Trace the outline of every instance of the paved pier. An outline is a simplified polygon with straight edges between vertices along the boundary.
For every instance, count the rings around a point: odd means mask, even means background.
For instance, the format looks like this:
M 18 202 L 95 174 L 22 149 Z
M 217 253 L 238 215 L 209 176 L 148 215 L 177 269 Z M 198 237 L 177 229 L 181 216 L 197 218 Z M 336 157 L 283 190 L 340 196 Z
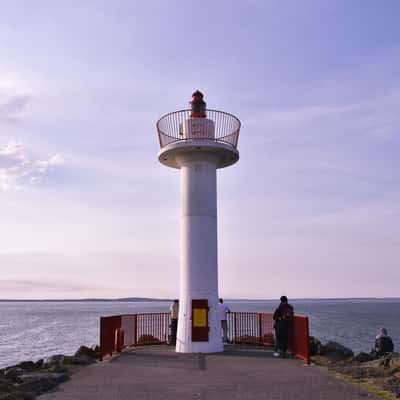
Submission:
M 40 400 L 184 400 L 194 399 L 214 400 L 247 400 L 254 399 L 283 400 L 352 400 L 364 398 L 375 399 L 377 398 L 346 382 L 335 378 L 325 370 L 315 366 L 305 366 L 302 361 L 295 359 L 274 359 L 270 349 L 252 346 L 226 346 L 224 353 L 212 354 L 177 354 L 169 346 L 148 346 L 125 351 L 112 359 L 83 368 L 68 381 L 54 390 L 39 397 Z

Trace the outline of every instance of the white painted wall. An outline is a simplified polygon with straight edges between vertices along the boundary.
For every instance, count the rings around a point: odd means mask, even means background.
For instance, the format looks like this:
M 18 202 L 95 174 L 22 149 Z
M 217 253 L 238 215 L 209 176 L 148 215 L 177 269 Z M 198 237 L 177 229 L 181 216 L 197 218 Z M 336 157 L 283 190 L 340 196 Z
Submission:
M 216 154 L 197 152 L 190 152 L 176 156 L 176 161 L 179 165 L 181 170 L 181 204 L 182 208 L 181 221 L 181 270 L 180 305 L 176 352 L 222 352 L 223 348 L 220 319 L 218 313 L 218 262 L 217 239 L 217 201 L 216 168 L 219 160 Z M 209 342 L 191 342 L 192 325 L 191 316 L 191 299 L 208 299 L 210 309 L 208 314 L 209 320 Z
M 214 121 L 206 118 L 195 118 L 184 121 L 180 125 L 180 132 L 184 138 L 189 139 L 187 138 L 194 139 L 214 139 L 215 135 L 215 126 Z

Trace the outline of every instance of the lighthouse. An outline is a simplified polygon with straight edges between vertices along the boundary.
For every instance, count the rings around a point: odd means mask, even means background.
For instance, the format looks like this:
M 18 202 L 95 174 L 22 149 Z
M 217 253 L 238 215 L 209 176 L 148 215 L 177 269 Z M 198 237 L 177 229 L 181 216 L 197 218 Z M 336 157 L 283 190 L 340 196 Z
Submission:
M 239 119 L 228 113 L 215 110 L 208 110 L 201 91 L 197 91 L 192 94 L 191 108 L 167 114 L 160 118 L 157 124 L 160 147 L 158 157 L 160 162 L 166 166 L 180 170 L 181 202 L 180 297 L 176 351 L 183 353 L 210 353 L 223 351 L 221 324 L 218 305 L 218 254 L 217 231 L 217 170 L 235 164 L 239 159 L 237 144 L 241 125 Z

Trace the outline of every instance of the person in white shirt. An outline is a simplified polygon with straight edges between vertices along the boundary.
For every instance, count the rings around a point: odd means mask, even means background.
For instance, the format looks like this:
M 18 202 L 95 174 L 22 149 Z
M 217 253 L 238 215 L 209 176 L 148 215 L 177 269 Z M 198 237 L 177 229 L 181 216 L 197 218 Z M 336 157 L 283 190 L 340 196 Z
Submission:
M 223 299 L 221 297 L 219 300 L 219 312 L 221 321 L 221 325 L 223 333 L 223 342 L 226 343 L 228 342 L 227 331 L 227 314 L 231 312 L 229 308 L 223 303 Z

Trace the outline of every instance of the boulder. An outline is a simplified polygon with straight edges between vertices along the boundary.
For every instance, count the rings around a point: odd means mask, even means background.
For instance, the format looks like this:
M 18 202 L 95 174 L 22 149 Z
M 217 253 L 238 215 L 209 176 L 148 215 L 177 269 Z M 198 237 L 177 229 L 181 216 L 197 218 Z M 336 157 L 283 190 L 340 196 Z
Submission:
M 152 335 L 148 334 L 144 334 L 140 336 L 137 342 L 137 344 L 141 345 L 146 344 L 159 344 L 161 343 L 160 340 Z
M 380 363 L 378 364 L 386 368 L 389 368 L 392 364 L 394 360 L 393 354 L 391 353 L 385 355 L 380 358 Z
M 96 358 L 99 359 L 101 358 L 101 349 L 99 345 L 94 345 L 90 348 L 95 352 L 96 356 Z
M 43 363 L 44 364 L 48 366 L 54 365 L 56 364 L 61 365 L 64 361 L 65 356 L 61 354 L 57 354 L 59 355 L 53 355 L 45 359 Z
M 360 363 L 368 362 L 374 360 L 374 357 L 370 354 L 364 352 L 360 352 L 360 353 L 355 356 L 354 356 L 352 360 L 355 362 Z
M 386 379 L 383 384 L 384 389 L 388 390 L 392 392 L 396 398 L 400 398 L 400 378 L 396 377 L 397 376 L 393 376 Z
M 319 340 L 312 336 L 310 336 L 309 339 L 309 348 L 310 356 L 321 355 L 323 351 L 322 350 L 322 344 Z
M 18 367 L 9 367 L 11 368 L 7 368 L 4 373 L 4 377 L 8 380 L 14 382 L 19 382 L 19 377 L 23 375 L 24 372 L 22 368 Z
M 13 392 L 5 394 L 0 394 L 0 400 L 33 400 L 35 399 L 35 395 L 34 393 L 15 391 L 13 391 Z
M 74 356 L 65 356 L 64 360 L 64 364 L 81 365 L 88 365 L 96 362 L 94 359 L 86 355 L 76 355 Z
M 56 364 L 54 365 L 52 365 L 48 370 L 49 372 L 56 373 L 67 373 L 68 371 L 68 367 L 67 369 L 64 365 L 60 365 Z
M 41 368 L 43 366 L 44 362 L 44 361 L 43 359 L 39 359 L 39 360 L 35 362 L 35 368 Z
M 333 341 L 328 341 L 323 347 L 323 354 L 329 357 L 336 359 L 344 359 L 349 358 L 354 356 L 354 354 L 352 350 L 338 343 Z
M 33 373 L 25 374 L 21 376 L 22 383 L 20 383 L 17 387 L 19 391 L 30 393 L 33 393 L 37 395 L 42 393 L 53 388 L 59 384 L 69 379 L 68 374 L 62 373 L 39 372 L 37 373 Z
M 36 369 L 37 368 L 35 363 L 32 361 L 24 361 L 14 366 L 17 367 L 18 367 L 24 370 L 25 371 L 32 371 Z
M 95 359 L 99 358 L 99 350 L 100 350 L 98 346 L 94 347 L 95 348 L 90 348 L 86 346 L 82 346 L 76 351 L 75 356 L 83 356 L 81 355 L 87 356 L 91 358 Z
M 2 376 L 1 378 L 0 376 L 0 394 L 5 393 L 11 392 L 13 390 L 14 386 L 12 382 L 12 381 L 6 379 Z

